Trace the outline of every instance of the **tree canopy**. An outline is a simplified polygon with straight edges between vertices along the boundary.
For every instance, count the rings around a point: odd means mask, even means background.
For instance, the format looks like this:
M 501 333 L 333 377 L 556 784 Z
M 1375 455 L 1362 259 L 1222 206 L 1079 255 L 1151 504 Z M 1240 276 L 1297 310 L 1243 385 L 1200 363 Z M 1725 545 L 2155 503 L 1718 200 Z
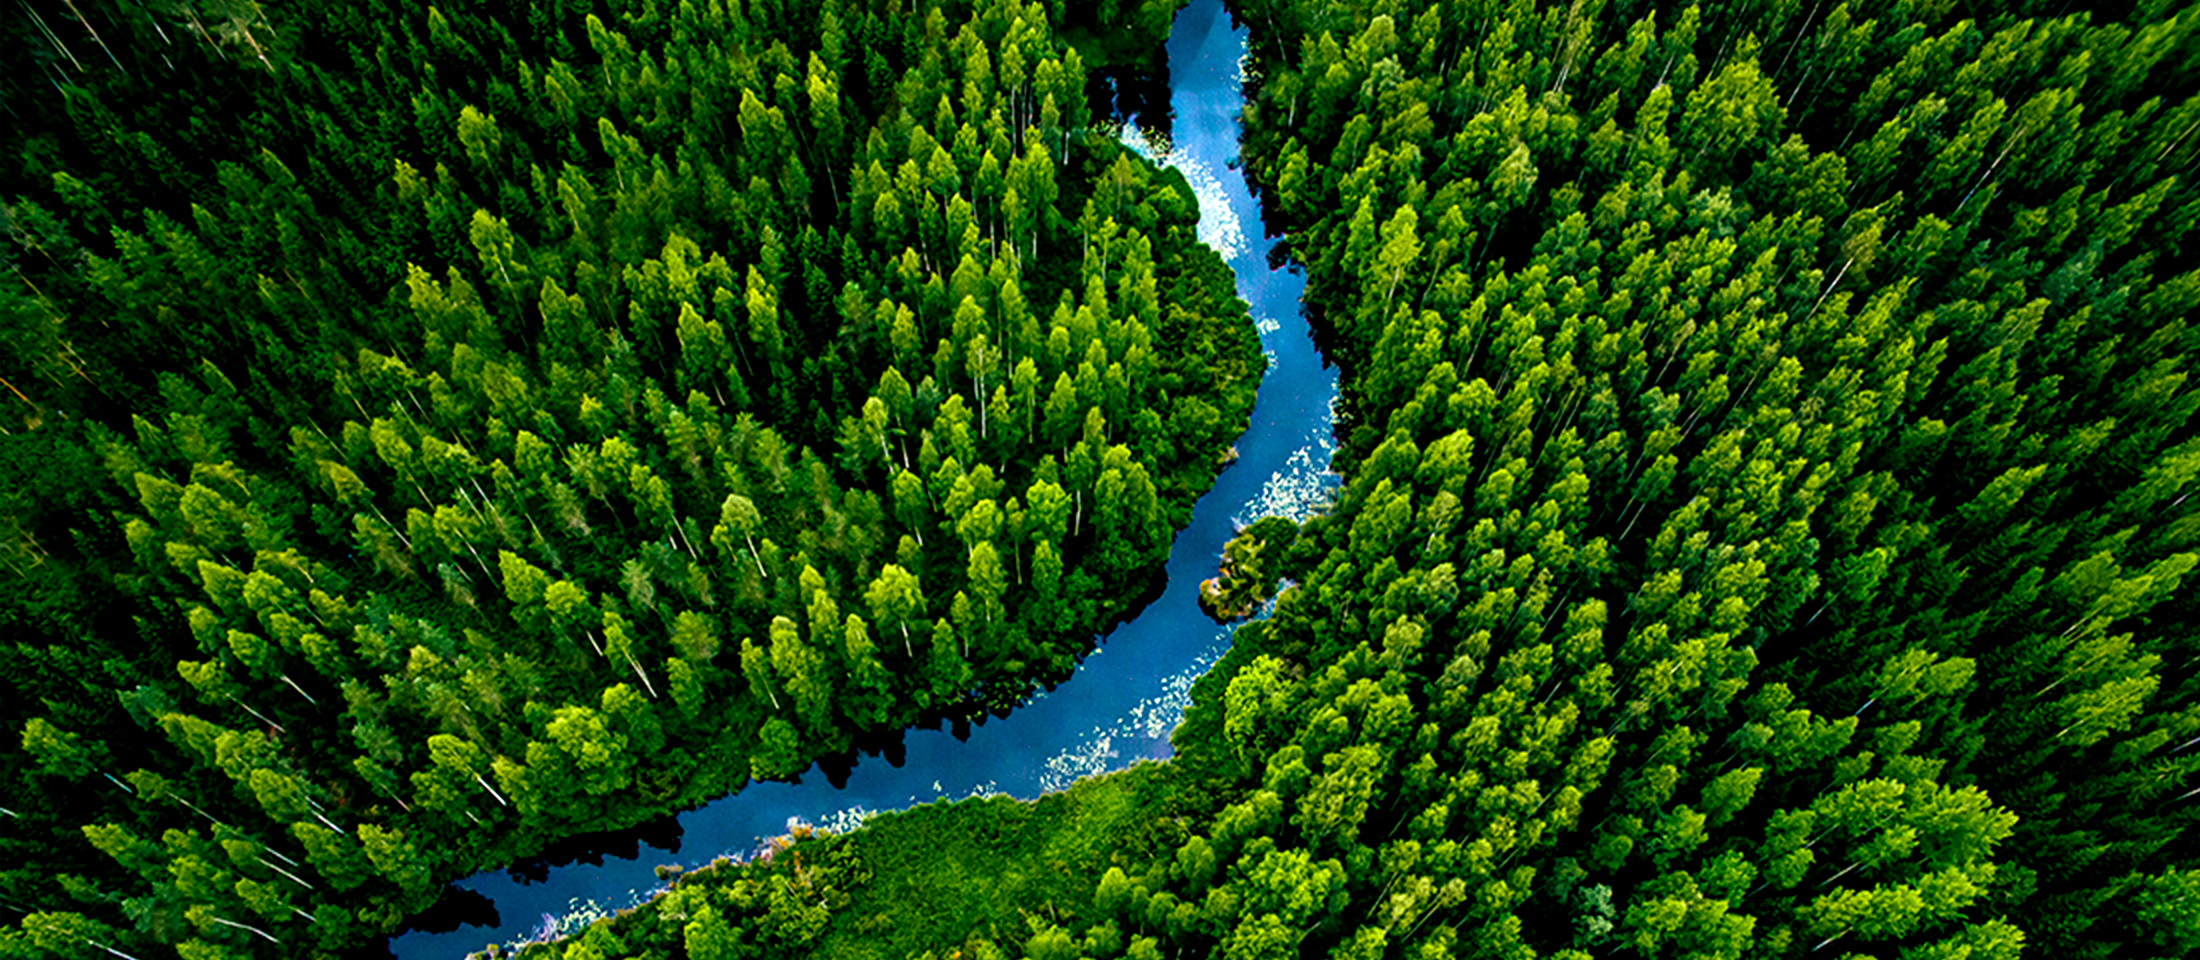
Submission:
M 94 1 L 10 10 L 8 108 L 0 187 L 4 492 L 7 725 L 24 749 L 9 756 L 0 954 L 334 955 L 396 928 L 448 880 L 532 854 L 569 835 L 632 826 L 920 721 L 1007 707 L 1062 676 L 1142 594 L 1248 412 L 1263 366 L 1252 325 L 1218 256 L 1198 245 L 1189 186 L 1090 131 L 1085 54 L 1058 36 L 1063 11 L 1032 3 L 792 6 L 774 2 L 491 5 L 140 5 Z
M 1337 502 L 1294 530 L 1268 522 L 1226 559 L 1277 603 L 1195 687 L 1173 761 L 1026 805 L 997 799 L 921 808 L 855 837 L 791 837 L 768 862 L 724 866 L 542 953 L 566 956 L 1293 957 L 2162 957 L 2192 953 L 2200 695 L 2194 661 L 2195 307 L 2200 18 L 2173 6 L 1481 3 L 1232 0 L 1249 36 L 1243 158 L 1343 379 Z M 114 13 L 109 66 L 65 61 L 58 32 L 9 177 L 9 428 L 10 616 L 34 632 L 8 654 L 17 753 L 3 949 L 30 956 L 166 942 L 188 957 L 338 947 L 392 927 L 443 879 L 551 836 L 665 809 L 745 775 L 786 776 L 857 731 L 1001 697 L 1062 673 L 1125 584 L 1154 565 L 1244 414 L 1259 362 L 1219 261 L 1192 245 L 1189 191 L 1087 132 L 1086 55 L 1054 38 L 1121 26 L 1150 45 L 1166 3 L 791 9 L 754 2 L 226 20 L 187 36 L 206 85 L 151 85 L 154 13 Z M 227 91 L 255 108 L 219 119 L 206 98 Z

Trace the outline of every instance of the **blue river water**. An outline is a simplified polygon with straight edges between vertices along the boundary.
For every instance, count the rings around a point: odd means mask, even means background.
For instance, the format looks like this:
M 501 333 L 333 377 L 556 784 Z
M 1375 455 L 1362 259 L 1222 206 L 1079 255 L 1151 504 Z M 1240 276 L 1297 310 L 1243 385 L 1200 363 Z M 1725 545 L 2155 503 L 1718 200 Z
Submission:
M 1201 239 L 1227 258 L 1271 361 L 1248 429 L 1236 443 L 1239 458 L 1196 505 L 1191 524 L 1177 536 L 1167 567 L 1167 588 L 1138 617 L 1109 632 L 1070 680 L 958 738 L 946 730 L 910 730 L 901 764 L 865 757 L 838 789 L 813 770 L 798 783 L 761 782 L 679 816 L 679 854 L 643 848 L 635 860 L 613 856 L 551 868 L 546 880 L 526 883 L 501 870 L 484 872 L 455 885 L 493 901 L 500 922 L 442 933 L 411 932 L 389 940 L 399 960 L 454 960 L 486 946 L 570 932 L 589 921 L 647 898 L 663 887 L 652 869 L 661 864 L 701 865 L 724 853 L 743 857 L 797 820 L 835 831 L 855 828 L 866 815 L 938 800 L 999 793 L 1025 799 L 1066 787 L 1080 777 L 1123 769 L 1140 760 L 1166 758 L 1192 683 L 1226 651 L 1233 627 L 1218 627 L 1197 608 L 1198 583 L 1213 575 L 1223 546 L 1239 527 L 1268 514 L 1303 518 L 1324 504 L 1338 481 L 1329 471 L 1336 378 L 1313 344 L 1299 305 L 1304 278 L 1285 270 L 1271 271 L 1257 206 L 1236 166 L 1246 33 L 1233 25 L 1219 0 L 1196 0 L 1177 15 L 1168 44 L 1174 144 L 1157 143 L 1133 127 L 1121 131 L 1124 142 L 1156 162 L 1181 169 L 1199 197 Z

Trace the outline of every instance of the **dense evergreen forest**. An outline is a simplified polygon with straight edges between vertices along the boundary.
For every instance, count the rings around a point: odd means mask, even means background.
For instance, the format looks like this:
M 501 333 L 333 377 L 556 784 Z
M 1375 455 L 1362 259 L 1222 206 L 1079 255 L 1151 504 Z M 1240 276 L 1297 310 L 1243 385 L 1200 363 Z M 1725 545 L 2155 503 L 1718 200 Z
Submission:
M 2200 680 L 2191 571 L 2200 530 L 2195 328 L 2200 7 L 1905 4 L 1233 0 L 1252 35 L 1245 157 L 1345 381 L 1344 492 L 1325 517 L 1254 526 L 1233 554 L 1233 589 L 1281 597 L 1195 690 L 1176 758 L 1040 800 L 932 805 L 682 878 L 665 898 L 531 954 L 598 958 L 1809 957 L 1919 960 L 2179 957 L 2200 949 Z M 1158 36 L 1167 6 L 804 9 L 687 3 L 676 11 L 462 10 L 190 25 L 124 5 L 44 67 L 61 89 L 8 97 L 30 134 L 11 161 L 7 377 L 23 424 L 7 423 L 12 698 L 5 905 L 22 917 L 0 948 L 35 957 L 170 942 L 188 958 L 333 949 L 396 923 L 445 877 L 591 825 L 628 821 L 918 716 L 1058 675 L 1121 582 L 1149 565 L 1243 413 L 1258 364 L 1179 186 L 1088 136 L 1079 57 L 1050 36 Z M 189 57 L 214 87 L 155 83 L 158 57 Z M 314 66 L 318 30 L 352 38 L 350 63 Z
M 1088 883 L 1013 884 L 1011 907 L 965 908 L 925 948 L 932 957 L 1811 957 L 1921 960 L 2186 957 L 2200 947 L 2200 692 L 2191 571 L 2200 522 L 2191 311 L 2200 299 L 2192 176 L 2200 151 L 2200 7 L 1712 2 L 1708 4 L 1235 0 L 1252 37 L 1245 163 L 1310 283 L 1306 302 L 1347 373 L 1346 489 L 1333 510 L 1261 551 L 1288 586 L 1272 619 L 1243 628 L 1177 735 L 1177 761 L 1030 806 L 986 801 L 1000 849 L 1038 848 Z M 967 830 L 981 803 L 903 813 L 856 835 L 791 840 L 810 852 L 685 881 L 656 906 L 594 929 L 563 956 L 692 957 L 842 954 L 853 930 L 900 936 L 879 888 L 906 882 L 907 857 L 871 835 Z M 784 889 L 820 893 L 813 929 L 775 908 Z M 1094 800 L 1108 789 L 1142 798 L 1133 817 Z
M 724 2 L 498 5 L 75 2 L 7 11 L 0 290 L 0 540 L 5 728 L 0 956 L 322 956 L 369 944 L 433 901 L 445 882 L 592 831 L 631 826 L 927 720 L 1004 708 L 1067 674 L 1101 628 L 1138 600 L 1247 417 L 1264 361 L 1226 266 L 1195 240 L 1197 205 L 1187 185 L 1090 131 L 1088 71 L 1159 47 L 1173 6 Z
M 1437 949 L 1475 955 L 2011 957 L 2177 956 L 2200 945 L 2200 865 L 2193 853 L 2200 715 L 2191 570 L 2200 514 L 2187 500 L 2200 476 L 2190 372 L 2200 263 L 2183 247 L 2200 209 L 2191 181 L 2200 111 L 2200 8 L 1794 4 L 1405 4 L 1364 10 L 1246 0 L 1260 80 L 1245 153 L 1309 277 L 1309 299 L 1351 375 L 1350 489 L 1318 530 L 1319 554 L 1228 687 L 1226 736 L 1258 785 L 1214 822 L 1227 891 L 1261 904 L 1264 861 L 1342 865 L 1330 905 L 1163 928 L 1170 939 L 1250 949 L 1283 931 L 1346 957 Z M 1197 877 L 1147 877 L 1153 897 L 1203 895 Z

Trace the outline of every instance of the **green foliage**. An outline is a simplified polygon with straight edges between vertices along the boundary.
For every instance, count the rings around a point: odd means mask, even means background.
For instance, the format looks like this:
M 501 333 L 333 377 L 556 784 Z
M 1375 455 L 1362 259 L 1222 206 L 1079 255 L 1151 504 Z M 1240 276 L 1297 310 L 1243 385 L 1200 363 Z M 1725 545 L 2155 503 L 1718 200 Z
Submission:
M 0 227 L 11 290 L 1 293 L 0 618 L 11 625 L 6 722 L 23 738 L 0 885 L 8 903 L 79 908 L 125 952 L 334 954 L 396 927 L 449 879 L 526 856 L 571 833 L 619 828 L 735 789 L 752 776 L 790 776 L 862 734 L 1011 701 L 1063 676 L 1149 577 L 1249 411 L 1262 368 L 1256 335 L 1218 257 L 1196 243 L 1196 208 L 1183 184 L 1088 131 L 1084 56 L 1063 39 L 1060 5 L 835 7 L 800 18 L 750 4 L 401 8 L 369 0 L 217 20 L 208 10 L 92 2 L 45 33 L 30 8 L 6 14 L 31 68 L 9 74 Z M 260 852 L 220 870 L 165 870 L 206 854 L 151 839 L 217 822 Z M 734 950 L 807 944 L 824 928 L 799 890 L 779 890 L 781 925 Z M 1100 23 L 1155 42 L 1172 4 L 1113 9 Z M 1097 433 L 1049 436 L 1043 410 Z M 1043 386 L 1074 384 L 1055 412 Z M 59 55 L 100 47 L 106 66 Z
M 1087 780 L 1031 803 L 991 796 L 928 804 L 871 818 L 860 831 L 837 837 L 803 827 L 768 844 L 770 855 L 743 863 L 724 862 L 684 874 L 670 893 L 598 926 L 645 951 L 682 943 L 690 956 L 746 957 L 758 950 L 774 955 L 873 958 L 1018 955 L 1101 956 L 1142 955 L 1135 941 L 1126 944 L 1116 917 L 1138 913 L 1144 892 L 1112 864 L 1131 863 L 1182 836 L 1176 817 L 1203 811 L 1171 767 L 1146 763 L 1123 772 Z M 1105 871 L 1109 880 L 1093 888 L 1082 878 Z
M 1274 595 L 1281 559 L 1297 539 L 1297 527 L 1289 519 L 1270 517 L 1261 520 L 1226 543 L 1218 578 L 1201 583 L 1201 608 L 1221 622 L 1244 618 Z
M 921 809 L 698 885 L 576 941 L 570 955 L 773 955 L 1668 956 L 2143 957 L 2191 953 L 2194 700 L 2194 392 L 2193 16 L 2161 8 L 1557 5 L 1240 3 L 1251 36 L 1244 161 L 1307 280 L 1306 304 L 1345 374 L 1344 490 L 1331 515 L 1236 543 L 1239 586 L 1298 580 L 1194 693 L 1176 763 L 1025 805 L 997 799 Z M 25 755 L 10 901 L 43 903 L 55 873 L 86 913 L 28 913 L 10 945 L 98 934 L 197 956 L 259 947 L 220 919 L 306 936 L 285 902 L 387 930 L 443 878 L 565 832 L 625 822 L 753 776 L 788 776 L 862 729 L 1017 694 L 1065 665 L 1163 549 L 1247 407 L 1258 367 L 1219 263 L 1193 246 L 1178 186 L 1084 135 L 1083 65 L 1150 58 L 1171 2 L 870 12 L 835 7 L 801 28 L 754 8 L 301 17 L 243 69 L 194 49 L 172 90 L 119 77 L 28 99 L 8 182 L 4 376 L 25 431 L 7 435 L 8 611 L 50 642 L 18 644 L 10 676 Z M 293 891 L 263 856 L 288 839 L 331 893 Z M 318 50 L 383 50 L 362 72 L 305 68 Z M 117 14 L 120 53 L 152 49 L 141 14 Z M 698 771 L 687 745 L 736 762 Z
M 2199 527 L 2149 511 L 2190 458 L 2191 397 L 2121 404 L 2108 396 L 2185 376 L 2195 342 L 2180 312 L 2126 308 L 2140 289 L 2186 285 L 2188 220 L 2154 199 L 2193 196 L 2124 131 L 2191 94 L 2189 72 L 2144 58 L 2153 91 L 2106 79 L 2095 57 L 2141 34 L 2189 37 L 2186 18 L 2150 10 L 2089 17 L 2019 7 L 1963 19 L 1946 10 L 1395 5 L 1377 10 L 1249 0 L 1232 9 L 1253 32 L 1245 159 L 1308 281 L 1308 309 L 1347 375 L 1346 491 L 1288 552 L 1306 571 L 1187 717 L 1186 763 L 1220 746 L 1239 792 L 1211 826 L 1224 881 L 1176 869 L 1152 899 L 1230 908 L 1222 926 L 1178 905 L 1152 913 L 1147 931 L 1190 952 L 1264 955 L 1252 872 L 1285 852 L 1344 865 L 1349 922 L 1296 924 L 1297 955 L 1566 953 L 2007 955 L 2025 941 L 2061 956 L 2151 956 L 2169 948 L 2128 918 L 2175 899 L 2116 898 L 2180 876 L 2192 809 L 2160 802 L 2193 786 L 2191 679 L 2168 665 L 2190 603 L 2159 588 L 2185 579 Z M 2105 210 L 2144 210 L 2162 233 L 2134 244 Z

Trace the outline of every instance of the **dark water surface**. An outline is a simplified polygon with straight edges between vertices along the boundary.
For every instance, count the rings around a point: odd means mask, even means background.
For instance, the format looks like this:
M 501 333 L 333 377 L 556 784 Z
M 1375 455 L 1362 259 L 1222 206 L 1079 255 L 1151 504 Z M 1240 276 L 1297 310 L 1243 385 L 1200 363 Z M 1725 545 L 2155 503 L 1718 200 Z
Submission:
M 401 960 L 455 960 L 490 943 L 528 940 L 546 928 L 569 931 L 597 916 L 631 905 L 663 886 L 652 870 L 659 864 L 701 865 L 721 854 L 746 855 L 797 819 L 830 829 L 852 829 L 865 814 L 996 792 L 1029 799 L 1087 776 L 1170 755 L 1169 735 L 1182 715 L 1189 687 L 1227 649 L 1231 628 L 1215 626 L 1197 607 L 1198 581 L 1214 575 L 1221 549 L 1237 526 L 1272 513 L 1300 518 L 1325 501 L 1337 478 L 1327 472 L 1336 377 L 1322 362 L 1299 309 L 1302 277 L 1270 269 L 1256 205 L 1234 164 L 1239 136 L 1240 66 L 1246 41 L 1217 0 L 1196 0 L 1176 18 L 1168 45 L 1174 145 L 1164 153 L 1132 129 L 1123 138 L 1141 152 L 1182 170 L 1200 197 L 1202 239 L 1229 260 L 1271 360 L 1248 431 L 1236 442 L 1240 458 L 1196 505 L 1191 525 L 1175 539 L 1165 592 L 1136 618 L 1109 632 L 1069 682 L 969 731 L 965 741 L 944 730 L 910 730 L 901 757 L 864 758 L 838 789 L 814 768 L 797 784 L 763 782 L 677 817 L 677 830 L 662 824 L 636 832 L 635 857 L 610 856 L 546 869 L 525 881 L 502 869 L 461 880 L 445 898 L 497 916 L 499 922 L 442 933 L 412 932 L 390 939 L 390 949 Z

